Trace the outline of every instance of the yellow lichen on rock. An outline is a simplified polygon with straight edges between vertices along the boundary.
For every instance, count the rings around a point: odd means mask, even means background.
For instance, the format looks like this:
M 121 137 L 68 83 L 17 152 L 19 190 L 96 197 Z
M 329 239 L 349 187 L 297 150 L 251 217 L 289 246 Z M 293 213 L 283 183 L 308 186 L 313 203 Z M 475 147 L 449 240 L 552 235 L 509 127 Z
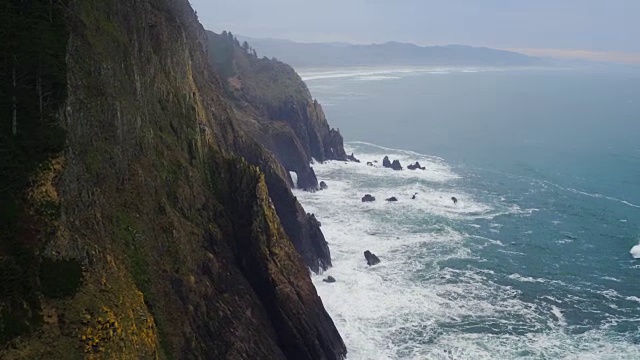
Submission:
M 142 358 L 157 359 L 158 355 L 157 342 L 158 344 L 156 327 L 153 318 L 141 304 L 144 304 L 141 292 L 135 290 L 131 295 L 122 297 L 117 309 L 105 305 L 101 307 L 99 312 L 93 316 L 87 311 L 83 312 L 82 328 L 80 332 L 79 339 L 85 359 L 137 359 Z

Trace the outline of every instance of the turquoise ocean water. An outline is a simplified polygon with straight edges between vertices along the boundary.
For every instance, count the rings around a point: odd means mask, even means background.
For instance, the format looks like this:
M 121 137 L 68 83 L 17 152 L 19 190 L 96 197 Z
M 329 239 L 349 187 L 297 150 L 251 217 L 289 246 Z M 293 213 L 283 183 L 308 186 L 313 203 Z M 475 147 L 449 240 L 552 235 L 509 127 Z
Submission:
M 314 95 L 324 106 L 329 122 L 344 134 L 347 148 L 364 162 L 360 164 L 336 162 L 313 165 L 319 179 L 328 183 L 329 190 L 313 193 L 295 192 L 307 210 L 316 214 L 331 248 L 335 266 L 325 273 L 338 279 L 335 284 L 325 284 L 318 275 L 312 280 L 347 344 L 350 359 L 640 359 L 640 263 L 630 252 L 640 238 L 640 74 L 559 70 L 397 69 L 342 69 L 300 72 Z M 364 164 L 368 161 L 381 161 L 385 154 L 405 165 L 418 160 L 427 170 L 397 172 Z M 367 268 L 362 252 L 369 249 L 383 259 L 380 265 Z M 377 197 L 376 203 L 362 203 L 359 199 L 367 192 Z M 396 204 L 383 201 L 392 195 L 400 199 Z

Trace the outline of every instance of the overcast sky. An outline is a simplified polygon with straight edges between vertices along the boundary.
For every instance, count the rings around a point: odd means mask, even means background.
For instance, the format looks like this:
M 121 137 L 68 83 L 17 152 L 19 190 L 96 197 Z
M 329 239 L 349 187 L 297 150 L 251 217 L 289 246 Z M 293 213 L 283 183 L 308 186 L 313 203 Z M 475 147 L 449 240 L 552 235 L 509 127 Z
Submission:
M 581 54 L 609 54 L 616 57 L 640 55 L 640 0 L 350 0 L 190 0 L 205 28 L 216 31 L 226 29 L 244 36 L 281 38 L 307 42 L 336 41 L 363 43 L 392 41 L 411 42 L 422 45 L 461 44 L 527 51 L 555 51 L 559 57 L 563 52 Z

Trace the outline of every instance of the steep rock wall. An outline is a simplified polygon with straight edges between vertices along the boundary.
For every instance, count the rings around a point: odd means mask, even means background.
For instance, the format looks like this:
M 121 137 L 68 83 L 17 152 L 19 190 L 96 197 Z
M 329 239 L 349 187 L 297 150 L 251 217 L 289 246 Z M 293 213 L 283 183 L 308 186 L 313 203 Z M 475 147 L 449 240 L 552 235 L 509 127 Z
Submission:
M 70 1 L 60 8 L 69 29 L 66 60 L 67 97 L 59 117 L 67 139 L 62 150 L 43 160 L 24 195 L 25 210 L 20 216 L 20 223 L 30 224 L 27 231 L 18 231 L 9 239 L 3 237 L 0 250 L 13 243 L 25 244 L 24 256 L 0 251 L 2 271 L 30 260 L 36 275 L 23 292 L 33 301 L 22 305 L 27 316 L 0 342 L 0 358 L 220 359 L 341 359 L 347 350 L 310 281 L 307 269 L 288 236 L 269 197 L 268 183 L 279 192 L 277 200 L 298 217 L 303 214 L 283 179 L 284 171 L 253 139 L 243 134 L 214 74 L 210 73 L 205 48 L 206 36 L 186 0 L 91 0 Z M 0 293 L 0 308 L 6 310 L 14 300 Z M 249 154 L 263 172 L 236 156 Z M 43 216 L 36 211 L 43 203 L 55 210 Z M 3 314 L 0 323 L 2 329 L 16 321 Z

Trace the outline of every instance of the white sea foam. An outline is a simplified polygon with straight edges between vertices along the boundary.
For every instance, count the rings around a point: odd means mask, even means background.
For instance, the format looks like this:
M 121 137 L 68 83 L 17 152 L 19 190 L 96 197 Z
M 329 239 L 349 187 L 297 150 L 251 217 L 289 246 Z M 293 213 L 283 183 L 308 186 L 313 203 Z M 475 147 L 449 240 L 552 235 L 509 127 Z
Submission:
M 296 172 L 291 171 L 290 174 L 291 177 L 293 182 L 294 186 L 297 186 L 297 183 L 298 177 Z
M 568 324 L 567 323 L 562 312 L 559 308 L 554 305 L 552 308 L 551 312 L 556 318 L 558 322 L 561 326 L 565 326 Z
M 368 75 L 366 76 L 360 76 L 355 78 L 355 80 L 362 81 L 372 81 L 391 80 L 397 79 L 401 78 L 398 76 L 378 75 Z
M 640 259 L 640 244 L 638 244 L 631 248 L 630 253 L 635 259 Z
M 377 147 L 364 143 L 348 143 L 348 152 L 354 151 L 363 163 L 330 162 L 313 165 L 319 180 L 326 181 L 330 189 L 314 193 L 295 190 L 295 194 L 308 212 L 315 213 L 322 224 L 322 229 L 331 249 L 333 266 L 323 274 L 311 276 L 316 288 L 348 348 L 348 359 L 503 359 L 522 358 L 593 359 L 640 358 L 640 350 L 624 339 L 613 339 L 601 329 L 574 334 L 564 329 L 569 325 L 561 308 L 563 301 L 549 297 L 556 305 L 523 301 L 518 287 L 501 284 L 493 280 L 497 275 L 493 271 L 464 267 L 451 267 L 451 262 L 478 260 L 477 247 L 494 247 L 499 251 L 511 251 L 499 241 L 465 234 L 450 224 L 457 221 L 467 225 L 464 229 L 477 229 L 476 219 L 491 219 L 485 229 L 501 229 L 500 214 L 525 216 L 533 211 L 506 204 L 498 198 L 487 202 L 455 187 L 460 175 L 442 159 L 415 153 Z M 384 155 L 400 160 L 404 166 L 417 160 L 429 170 L 395 171 L 380 167 Z M 555 286 L 572 287 L 559 281 L 513 274 L 508 277 L 519 282 L 543 283 Z M 527 330 L 519 335 L 471 330 L 492 325 L 501 328 L 522 327 Z M 377 266 L 368 267 L 362 255 L 368 249 L 383 261 Z M 369 192 L 378 199 L 372 203 L 362 203 L 360 197 Z M 610 290 L 599 293 L 620 300 L 620 295 Z M 321 282 L 329 274 L 338 281 L 332 284 Z M 394 204 L 383 200 L 393 195 L 400 200 Z M 366 161 L 378 160 L 378 168 L 367 166 Z M 456 206 L 450 196 L 456 196 L 460 200 Z M 451 328 L 470 328 L 469 332 Z M 417 192 L 416 200 L 410 197 Z
M 526 282 L 541 283 L 547 282 L 547 280 L 546 279 L 527 277 L 528 276 L 523 276 L 519 274 L 515 273 L 508 276 L 508 278 L 515 280 Z
M 332 79 L 359 78 L 369 76 L 391 76 L 397 78 L 416 75 L 425 74 L 444 75 L 453 73 L 468 74 L 482 72 L 499 72 L 513 70 L 513 68 L 485 67 L 444 67 L 422 66 L 392 67 L 379 67 L 353 67 L 330 69 L 322 69 L 302 68 L 297 70 L 303 80 L 308 82 L 317 80 Z M 533 68 L 520 68 L 517 70 L 525 70 Z

